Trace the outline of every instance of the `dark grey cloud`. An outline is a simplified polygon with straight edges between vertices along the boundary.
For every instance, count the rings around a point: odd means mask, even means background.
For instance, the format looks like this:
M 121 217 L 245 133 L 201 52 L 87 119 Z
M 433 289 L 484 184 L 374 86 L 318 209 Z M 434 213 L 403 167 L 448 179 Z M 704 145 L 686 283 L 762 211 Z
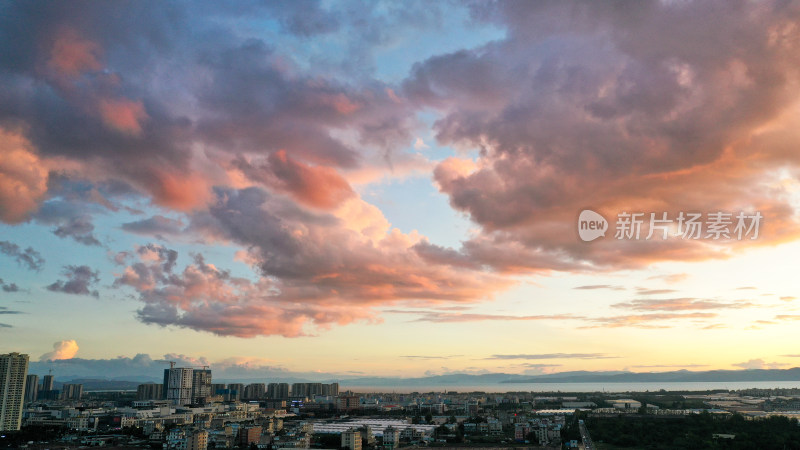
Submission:
M 184 223 L 180 220 L 167 217 L 160 215 L 156 215 L 149 218 L 137 221 L 125 223 L 121 226 L 123 230 L 137 234 L 144 235 L 149 235 L 161 238 L 177 236 L 184 230 Z
M 99 292 L 92 287 L 99 281 L 99 271 L 95 271 L 85 265 L 77 266 L 73 265 L 69 265 L 64 267 L 62 274 L 67 280 L 59 280 L 47 286 L 47 289 L 51 291 L 77 295 L 90 295 L 95 297 L 99 297 Z
M 19 287 L 14 283 L 8 283 L 4 281 L 4 280 L 0 278 L 0 287 L 3 291 L 8 293 L 19 292 Z
M 40 271 L 43 267 L 45 260 L 39 252 L 30 247 L 28 247 L 23 250 L 17 244 L 7 241 L 0 241 L 0 252 L 15 259 L 17 263 L 31 270 Z
M 92 246 L 100 246 L 101 244 L 93 234 L 94 227 L 89 218 L 86 216 L 72 219 L 56 228 L 53 232 L 55 235 L 64 238 L 69 237 L 82 244 Z

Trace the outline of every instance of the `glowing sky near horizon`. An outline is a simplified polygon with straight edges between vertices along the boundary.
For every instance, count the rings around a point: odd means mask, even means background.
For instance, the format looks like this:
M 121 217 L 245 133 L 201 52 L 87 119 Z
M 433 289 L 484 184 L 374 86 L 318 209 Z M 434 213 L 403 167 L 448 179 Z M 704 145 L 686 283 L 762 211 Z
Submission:
M 68 3 L 4 2 L 0 13 L 0 352 L 21 351 L 38 360 L 78 358 L 112 364 L 133 364 L 137 354 L 261 370 L 403 376 L 450 373 L 544 373 L 575 370 L 650 371 L 796 367 L 800 291 L 800 3 L 731 1 L 675 2 L 235 2 L 74 2 Z M 578 213 L 588 207 L 612 219 L 619 212 L 760 212 L 764 217 L 757 239 L 617 240 L 612 232 L 594 242 L 581 242 L 576 231 Z

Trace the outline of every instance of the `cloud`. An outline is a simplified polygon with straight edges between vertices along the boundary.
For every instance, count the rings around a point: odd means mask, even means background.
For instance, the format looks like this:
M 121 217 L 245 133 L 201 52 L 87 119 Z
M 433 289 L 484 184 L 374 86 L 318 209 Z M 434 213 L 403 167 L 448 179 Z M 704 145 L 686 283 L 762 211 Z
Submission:
M 780 300 L 785 301 L 792 301 L 796 299 L 796 297 L 792 296 L 782 296 L 781 295 Z
M 126 99 L 102 99 L 99 104 L 100 114 L 105 124 L 121 132 L 139 136 L 142 132 L 142 124 L 148 117 L 141 100 L 133 101 Z
M 722 302 L 713 300 L 690 298 L 673 298 L 671 299 L 640 299 L 627 302 L 612 304 L 611 306 L 615 308 L 624 308 L 639 311 L 676 311 L 718 309 L 737 309 L 758 306 L 753 303 L 747 302 Z
M 137 221 L 122 224 L 122 229 L 129 232 L 141 235 L 149 235 L 161 238 L 180 235 L 184 229 L 184 223 L 180 220 L 167 217 L 160 215 L 155 215 L 149 218 Z
M 556 271 L 592 272 L 645 267 L 655 262 L 725 258 L 753 245 L 772 245 L 800 238 L 789 182 L 798 170 L 795 104 L 798 100 L 797 10 L 780 2 L 736 4 L 714 0 L 707 2 L 649 2 L 626 8 L 583 2 L 468 4 L 471 24 L 500 29 L 502 36 L 484 45 L 423 57 L 404 79 L 389 81 L 376 75 L 375 60 L 402 37 L 442 28 L 442 20 L 457 15 L 431 4 L 327 6 L 288 2 L 221 7 L 213 2 L 109 5 L 12 3 L 0 18 L 0 109 L 0 221 L 50 224 L 57 235 L 95 246 L 93 215 L 128 204 L 161 208 L 160 215 L 122 225 L 129 232 L 157 236 L 186 235 L 189 240 L 235 246 L 258 273 L 245 280 L 199 257 L 179 269 L 159 248 L 125 258 L 116 285 L 133 290 L 143 305 L 137 314 L 144 322 L 240 336 L 271 335 L 299 336 L 361 320 L 380 320 L 378 309 L 415 303 L 427 307 L 482 302 L 517 282 L 513 275 Z M 759 240 L 715 242 L 684 240 L 619 241 L 609 237 L 586 246 L 574 237 L 575 216 L 588 198 L 609 218 L 623 210 L 660 211 L 760 211 L 765 217 Z M 438 245 L 419 233 L 395 230 L 377 207 L 362 198 L 356 184 L 431 172 L 437 188 L 476 228 L 458 249 Z M 459 156 L 433 162 L 420 150 L 428 133 L 420 112 L 432 113 L 437 147 L 452 147 Z M 89 271 L 52 284 L 50 289 L 88 293 L 98 274 Z M 278 34 L 263 35 L 245 24 L 266 12 Z M 343 52 L 297 44 L 316 36 L 340 46 Z M 492 315 L 439 315 L 437 321 L 498 320 Z M 655 325 L 654 316 L 629 316 L 619 322 Z M 773 181 L 779 169 L 789 174 L 786 186 Z M 661 277 L 665 283 L 679 282 L 685 273 Z
M 93 285 L 99 281 L 99 271 L 94 271 L 89 267 L 85 265 L 78 266 L 72 265 L 64 266 L 62 273 L 68 280 L 59 280 L 47 286 L 47 289 L 54 292 L 60 292 L 68 294 L 81 295 L 90 295 L 95 297 L 99 297 L 99 292 L 92 289 Z
M 3 291 L 8 293 L 19 292 L 19 287 L 14 283 L 7 283 L 2 279 L 0 277 L 0 287 Z
M 667 365 L 634 365 L 629 367 L 634 368 L 687 368 L 706 367 L 710 366 L 706 364 L 669 364 Z
M 0 307 L 0 315 L 4 315 L 9 314 L 7 315 L 14 314 L 22 314 L 22 312 L 13 310 L 8 310 L 8 308 L 6 307 Z
M 77 342 L 74 340 L 63 340 L 53 344 L 53 351 L 44 354 L 38 359 L 41 361 L 66 360 L 74 358 L 79 349 Z
M 653 289 L 641 288 L 637 288 L 637 294 L 640 295 L 656 295 L 672 293 L 677 292 L 677 290 L 673 289 Z
M 11 131 L 0 126 L 0 220 L 7 223 L 18 223 L 27 219 L 31 212 L 35 211 L 39 203 L 44 197 L 47 190 L 47 184 L 48 174 L 46 164 L 41 160 L 30 141 L 18 131 Z
M 584 317 L 567 314 L 517 316 L 509 315 L 477 314 L 457 313 L 427 312 L 421 317 L 415 320 L 423 322 L 448 323 L 473 322 L 480 321 L 528 321 L 551 320 L 577 320 L 584 319 Z
M 443 359 L 450 359 L 456 356 L 434 356 L 414 355 L 406 355 L 400 357 L 403 358 L 417 360 L 422 360 Z
M 648 280 L 661 280 L 669 284 L 674 284 L 686 279 L 690 276 L 685 273 L 678 273 L 674 274 L 656 275 L 648 277 Z
M 774 320 L 788 320 L 786 321 L 793 320 L 800 320 L 800 315 L 784 314 L 780 315 L 776 315 Z
M 510 360 L 519 359 L 529 360 L 552 359 L 610 359 L 619 358 L 619 356 L 612 356 L 600 353 L 547 353 L 543 354 L 496 354 L 484 359 Z
M 51 369 L 57 377 L 97 378 L 137 380 L 149 380 L 160 382 L 163 378 L 163 370 L 169 367 L 169 362 L 174 361 L 178 367 L 195 367 L 210 366 L 214 380 L 262 379 L 292 381 L 324 380 L 337 379 L 338 375 L 322 372 L 292 372 L 263 358 L 244 356 L 234 356 L 220 360 L 211 360 L 205 356 L 168 353 L 159 358 L 154 358 L 147 354 L 139 353 L 132 357 L 125 356 L 103 359 L 91 359 L 77 358 L 31 361 L 28 373 L 44 375 Z
M 71 219 L 67 222 L 57 227 L 53 232 L 57 236 L 62 238 L 69 237 L 82 244 L 92 246 L 100 246 L 101 244 L 93 234 L 94 226 L 87 216 L 79 216 Z
M 732 365 L 744 369 L 748 370 L 755 369 L 778 369 L 789 364 L 784 363 L 767 363 L 762 359 L 752 359 L 745 362 L 737 363 Z
M 17 263 L 28 268 L 28 269 L 38 271 L 42 270 L 45 260 L 39 252 L 30 247 L 23 250 L 16 244 L 8 241 L 0 241 L 0 252 L 15 259 Z
M 794 86 L 800 79 L 795 68 L 799 58 L 789 42 L 800 37 L 800 30 L 792 28 L 799 11 L 776 2 L 735 7 L 723 1 L 643 3 L 632 9 L 618 9 L 608 4 L 572 2 L 535 3 L 505 2 L 471 6 L 474 19 L 505 28 L 506 37 L 480 47 L 433 56 L 415 66 L 403 85 L 403 92 L 416 106 L 433 108 L 441 114 L 434 127 L 438 144 L 479 151 L 469 170 L 456 169 L 451 159 L 441 162 L 434 171 L 435 181 L 452 206 L 479 226 L 479 232 L 456 250 L 465 257 L 507 272 L 588 271 L 642 268 L 659 261 L 685 261 L 724 258 L 749 246 L 775 244 L 800 238 L 790 188 L 775 185 L 774 173 L 782 169 L 797 170 L 798 158 L 790 149 L 800 145 L 794 108 L 800 96 Z M 674 219 L 682 211 L 760 211 L 765 217 L 758 240 L 715 242 L 683 239 L 619 240 L 609 237 L 587 245 L 575 237 L 575 218 L 590 195 L 595 209 L 609 219 L 623 211 L 666 212 Z M 732 43 L 745 38 L 748 49 Z M 752 67 L 769 67 L 762 73 Z M 676 40 L 678 34 L 693 38 Z
M 584 286 L 579 286 L 572 289 L 581 290 L 598 290 L 602 289 L 615 290 L 625 290 L 624 286 L 610 285 L 582 285 Z
M 699 320 L 714 318 L 718 316 L 716 313 L 705 313 L 696 312 L 692 313 L 667 313 L 637 314 L 603 317 L 590 318 L 586 320 L 594 325 L 587 325 L 581 328 L 594 328 L 605 327 L 609 328 L 624 327 L 651 328 L 668 328 L 673 326 L 672 321 L 690 319 Z
M 62 27 L 59 31 L 56 38 L 52 44 L 48 62 L 48 66 L 57 72 L 61 75 L 72 78 L 77 77 L 86 72 L 91 71 L 97 71 L 101 69 L 103 65 L 98 61 L 102 53 L 102 48 L 96 43 L 82 37 L 75 29 L 67 27 Z
M 247 177 L 289 194 L 298 201 L 309 206 L 327 209 L 333 208 L 355 195 L 347 181 L 332 168 L 321 166 L 311 166 L 291 159 L 285 150 L 279 150 L 268 157 L 265 163 L 253 165 L 239 158 L 234 164 Z

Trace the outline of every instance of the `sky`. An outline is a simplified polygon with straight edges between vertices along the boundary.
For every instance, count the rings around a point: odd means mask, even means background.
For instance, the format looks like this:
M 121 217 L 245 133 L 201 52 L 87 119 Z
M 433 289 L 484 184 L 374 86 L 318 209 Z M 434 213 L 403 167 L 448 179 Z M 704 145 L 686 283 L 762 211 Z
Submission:
M 779 1 L 662 1 L 626 2 L 541 1 L 419 2 L 148 2 L 2 2 L 0 18 L 0 351 L 29 353 L 35 371 L 106 376 L 158 372 L 170 362 L 267 377 L 288 373 L 410 377 L 455 373 L 538 374 L 577 370 L 649 371 L 798 367 L 800 196 L 800 3 Z M 584 210 L 604 229 L 587 238 L 580 229 Z M 625 220 L 642 222 L 638 239 Z

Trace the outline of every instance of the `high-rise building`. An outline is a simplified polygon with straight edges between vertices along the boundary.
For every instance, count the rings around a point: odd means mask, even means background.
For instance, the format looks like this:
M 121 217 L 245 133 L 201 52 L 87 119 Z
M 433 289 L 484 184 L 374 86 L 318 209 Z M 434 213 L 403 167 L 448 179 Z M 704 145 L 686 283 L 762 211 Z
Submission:
M 83 384 L 64 384 L 61 393 L 61 399 L 70 400 L 80 400 L 82 396 L 83 390 Z
M 38 397 L 39 388 L 38 383 L 38 375 L 32 374 L 26 376 L 25 395 L 25 403 L 35 402 Z
M 41 389 L 42 392 L 45 392 L 54 390 L 54 376 L 48 374 L 43 377 L 43 379 Z
M 286 383 L 269 383 L 267 387 L 267 398 L 272 399 L 287 399 L 289 396 L 289 385 Z
M 13 353 L 0 355 L 0 431 L 15 431 L 20 429 L 27 372 L 29 356 L 27 354 Z
M 192 392 L 193 372 L 193 368 L 168 368 L 167 387 L 167 400 L 176 406 L 183 406 L 192 403 Z
M 247 400 L 260 400 L 264 398 L 266 390 L 265 383 L 253 383 L 246 386 L 243 393 L 242 399 Z
M 353 428 L 351 428 L 346 431 L 343 431 L 341 435 L 341 447 L 345 448 L 349 448 L 351 450 L 361 450 L 362 446 L 361 433 Z
M 334 396 L 332 397 L 338 396 L 339 392 L 339 384 L 337 383 L 332 383 L 330 384 L 322 384 L 322 394 L 320 395 L 327 396 Z
M 144 384 L 140 384 L 137 388 L 137 400 L 143 401 L 144 400 L 155 400 L 163 398 L 163 385 L 154 383 L 148 383 Z
M 192 392 L 191 396 L 193 404 L 203 404 L 207 403 L 212 395 L 212 375 L 210 369 L 195 369 L 193 373 Z
M 240 400 L 244 390 L 244 384 L 240 383 L 228 383 L 227 387 L 230 397 L 230 401 L 238 401 Z

